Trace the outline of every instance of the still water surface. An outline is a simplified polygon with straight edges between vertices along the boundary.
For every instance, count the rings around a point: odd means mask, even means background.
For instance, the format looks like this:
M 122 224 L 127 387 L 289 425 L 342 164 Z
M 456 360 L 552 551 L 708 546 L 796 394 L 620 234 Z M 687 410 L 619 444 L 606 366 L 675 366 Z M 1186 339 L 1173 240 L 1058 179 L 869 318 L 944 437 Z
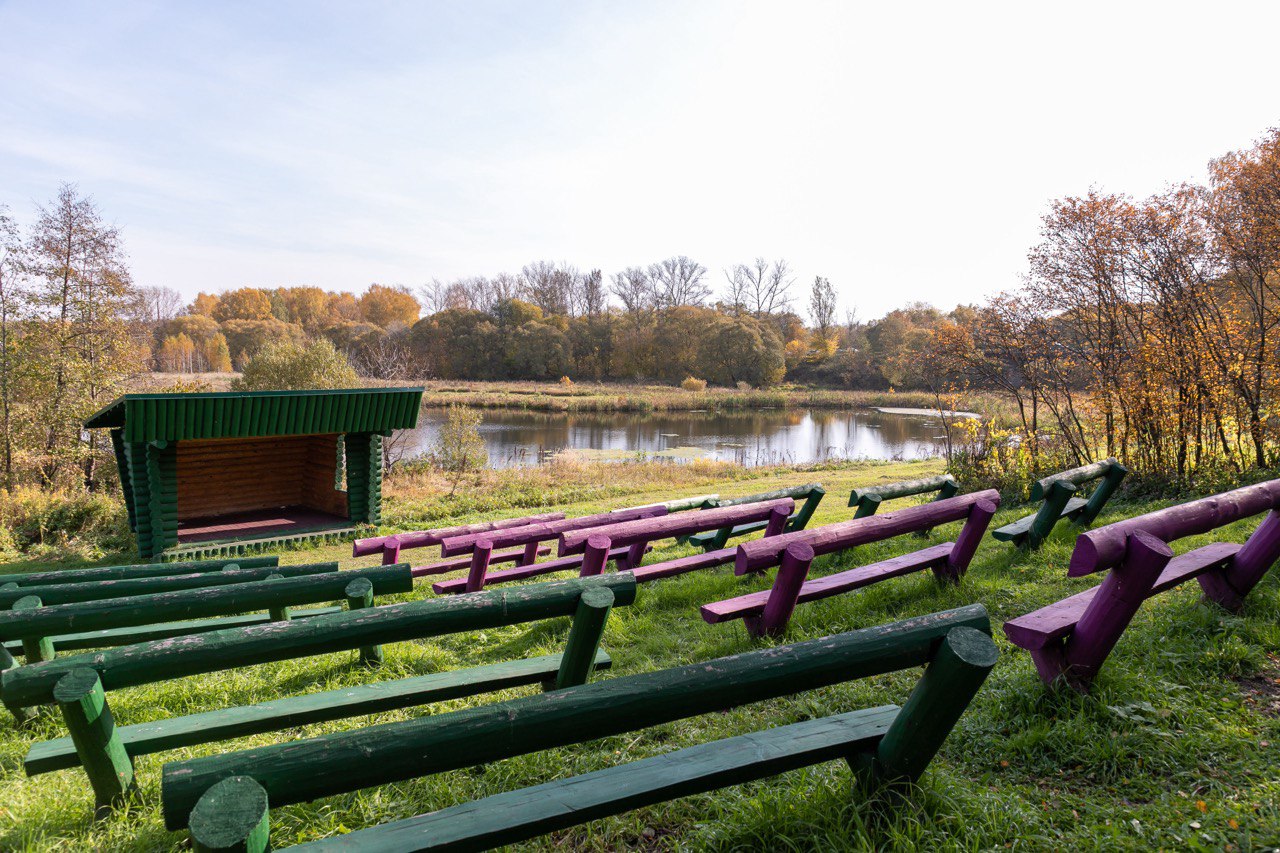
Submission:
M 883 413 L 873 410 L 849 411 L 782 409 L 745 412 L 695 412 L 566 414 L 484 409 L 480 431 L 486 443 L 491 468 L 536 464 L 557 452 L 568 450 L 607 459 L 637 459 L 641 454 L 680 461 L 699 457 L 748 465 L 793 464 L 842 459 L 915 459 L 942 454 L 943 428 L 938 413 L 918 414 Z M 446 414 L 442 409 L 424 409 L 418 428 L 405 438 L 420 451 L 430 446 Z

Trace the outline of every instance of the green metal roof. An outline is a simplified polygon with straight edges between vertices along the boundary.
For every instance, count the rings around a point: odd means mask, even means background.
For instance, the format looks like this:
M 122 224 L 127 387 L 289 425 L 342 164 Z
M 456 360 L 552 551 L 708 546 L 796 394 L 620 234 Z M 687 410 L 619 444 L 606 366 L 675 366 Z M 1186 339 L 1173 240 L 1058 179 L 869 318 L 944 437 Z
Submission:
M 117 399 L 90 417 L 84 424 L 86 428 L 123 428 L 123 439 L 128 442 L 249 437 L 277 435 L 378 432 L 416 427 L 422 392 L 422 387 L 297 391 L 130 394 Z

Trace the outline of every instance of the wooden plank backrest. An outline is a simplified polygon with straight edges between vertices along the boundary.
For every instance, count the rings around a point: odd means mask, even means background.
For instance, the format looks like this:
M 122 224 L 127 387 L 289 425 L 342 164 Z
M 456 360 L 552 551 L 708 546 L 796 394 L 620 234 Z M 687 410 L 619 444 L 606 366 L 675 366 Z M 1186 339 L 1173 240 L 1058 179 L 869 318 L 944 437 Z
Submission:
M 247 569 L 279 566 L 279 557 L 274 555 L 264 556 L 225 558 L 212 560 L 138 564 L 6 574 L 0 574 L 0 583 L 17 583 L 22 586 L 40 585 L 156 577 L 219 571 L 231 569 Z
M 98 672 L 105 691 L 226 669 L 447 634 L 515 624 L 556 616 L 573 615 L 583 592 L 596 586 L 611 589 L 619 606 L 634 602 L 636 584 L 634 578 L 624 573 L 486 591 L 470 595 L 415 601 L 309 618 L 301 621 L 271 623 L 148 642 L 51 660 L 3 672 L 1 692 L 6 704 L 25 706 L 50 703 L 58 680 L 72 670 L 87 668 Z
M 214 785 L 233 776 L 247 776 L 263 787 L 272 808 L 619 734 L 750 703 L 930 663 L 952 629 L 968 627 L 989 634 L 989 619 L 981 604 L 820 639 L 589 684 L 490 705 L 239 752 L 170 763 L 163 768 L 162 805 L 166 826 L 172 830 L 185 827 L 197 800 Z M 946 684 L 934 684 L 929 690 L 945 692 Z M 899 736 L 909 743 L 913 732 L 905 731 Z
M 871 516 L 746 542 L 739 545 L 735 562 L 735 573 L 743 574 L 778 565 L 788 545 L 795 543 L 806 544 L 813 548 L 816 557 L 826 554 L 967 518 L 975 505 L 982 501 L 999 506 L 1000 496 L 997 490 L 991 489 L 906 508 L 877 516 Z
M 443 557 L 456 556 L 474 551 L 478 541 L 485 540 L 495 549 L 546 541 L 559 537 L 562 533 L 617 524 L 624 522 L 665 516 L 669 513 L 665 506 L 650 506 L 584 516 L 574 517 L 500 530 L 469 533 L 444 539 L 441 543 Z
M 46 606 L 37 609 L 0 611 L 0 640 L 50 636 L 75 631 L 82 632 L 243 613 L 278 607 L 341 600 L 348 585 L 357 578 L 364 578 L 371 582 L 373 594 L 381 595 L 411 592 L 413 587 L 412 571 L 407 564 L 269 579 L 227 586 L 200 588 L 105 600 Z
M 560 536 L 559 555 L 567 555 L 582 552 L 586 547 L 588 538 L 598 535 L 608 536 L 612 548 L 642 544 L 657 539 L 672 538 L 733 525 L 769 519 L 775 509 L 783 510 L 789 515 L 794 511 L 795 503 L 790 497 L 776 500 L 655 517 L 565 533 Z

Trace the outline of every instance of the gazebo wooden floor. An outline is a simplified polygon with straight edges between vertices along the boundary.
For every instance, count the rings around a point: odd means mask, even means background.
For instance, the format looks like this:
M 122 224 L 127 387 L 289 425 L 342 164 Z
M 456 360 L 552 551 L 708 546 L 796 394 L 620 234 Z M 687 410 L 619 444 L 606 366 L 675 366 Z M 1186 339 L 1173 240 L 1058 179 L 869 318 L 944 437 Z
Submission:
M 188 519 L 180 522 L 178 528 L 178 541 L 180 545 L 202 542 L 260 538 L 353 527 L 350 519 L 305 506 L 286 507 L 231 513 L 210 517 Z

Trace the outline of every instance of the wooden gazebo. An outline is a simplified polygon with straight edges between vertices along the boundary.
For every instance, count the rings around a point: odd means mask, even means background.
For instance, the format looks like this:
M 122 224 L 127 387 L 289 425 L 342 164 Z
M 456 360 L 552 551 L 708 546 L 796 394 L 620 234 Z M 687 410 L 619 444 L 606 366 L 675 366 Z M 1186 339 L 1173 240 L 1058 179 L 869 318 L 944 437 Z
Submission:
M 234 551 L 310 536 L 334 535 L 380 521 L 382 440 L 394 430 L 416 427 L 422 388 L 370 388 L 350 390 L 132 394 L 119 398 L 86 420 L 85 428 L 109 428 L 132 529 L 143 558 Z

